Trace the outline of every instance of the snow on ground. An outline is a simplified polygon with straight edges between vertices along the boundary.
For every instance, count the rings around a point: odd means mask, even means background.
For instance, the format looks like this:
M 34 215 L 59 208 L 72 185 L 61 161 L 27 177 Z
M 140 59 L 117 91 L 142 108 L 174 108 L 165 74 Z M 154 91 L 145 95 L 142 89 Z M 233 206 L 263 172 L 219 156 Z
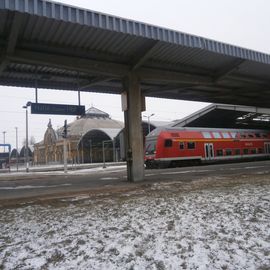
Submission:
M 69 169 L 66 174 L 73 175 L 88 175 L 89 173 L 108 172 L 112 173 L 115 172 L 125 171 L 126 169 L 126 165 L 116 165 L 112 166 L 106 166 L 104 169 L 102 166 L 90 168 L 83 169 L 81 168 L 73 169 Z M 17 172 L 13 171 L 10 173 L 0 173 L 0 180 L 2 179 L 6 180 L 7 177 L 29 176 L 46 175 L 65 175 L 64 168 L 63 170 L 53 171 L 45 171 L 47 170 L 45 169 L 49 167 L 44 167 L 44 171 L 39 171 L 41 172 L 35 171 L 31 171 L 27 173 L 25 171 L 21 171 Z
M 240 269 L 270 269 L 270 187 L 269 183 L 260 185 L 246 184 L 228 187 L 218 187 L 199 190 L 185 191 L 173 183 L 155 184 L 145 189 L 114 196 L 82 196 L 71 199 L 56 200 L 49 203 L 22 205 L 18 207 L 0 208 L 0 269 L 125 269 Z

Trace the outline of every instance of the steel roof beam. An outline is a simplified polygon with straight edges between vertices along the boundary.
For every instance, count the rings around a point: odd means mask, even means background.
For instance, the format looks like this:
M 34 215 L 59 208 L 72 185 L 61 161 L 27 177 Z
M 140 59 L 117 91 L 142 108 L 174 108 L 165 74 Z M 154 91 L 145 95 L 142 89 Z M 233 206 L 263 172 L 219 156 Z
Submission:
M 37 65 L 54 67 L 56 68 L 70 70 L 87 73 L 93 75 L 100 75 L 114 77 L 122 77 L 129 72 L 128 66 L 120 64 L 100 61 L 92 60 L 88 59 L 69 56 L 65 56 L 57 54 L 43 53 L 31 51 L 23 50 L 16 50 L 12 56 L 8 56 L 9 60 L 19 63 L 24 63 Z
M 22 22 L 22 15 L 18 13 L 15 13 L 14 16 L 11 29 L 9 35 L 8 42 L 6 50 L 6 53 L 9 55 L 13 54 L 16 46 Z
M 59 89 L 64 90 L 70 90 L 72 91 L 76 89 L 76 83 L 66 82 L 59 82 L 42 80 L 38 82 L 38 88 L 54 89 L 59 90 Z M 11 78 L 0 77 L 0 81 L 1 85 L 14 86 L 16 86 L 19 82 L 22 88 L 23 87 L 29 87 L 31 88 L 35 86 L 35 82 L 34 79 L 26 79 L 22 81 L 17 79 Z M 86 91 L 93 92 L 91 91 L 106 93 L 116 94 L 120 94 L 121 90 L 120 91 L 119 87 L 111 86 L 110 87 L 103 85 L 96 85 L 95 88 L 91 89 L 91 88 Z
M 172 91 L 180 89 L 184 89 L 188 87 L 197 86 L 201 84 L 174 84 L 172 85 L 167 85 L 160 87 L 154 87 L 142 90 L 145 95 L 149 95 L 154 93 L 158 93 L 166 91 Z
M 99 76 L 100 77 L 97 77 L 89 81 L 87 84 L 79 86 L 78 90 L 80 90 L 80 91 L 88 88 L 92 86 L 100 83 L 109 81 L 113 79 L 114 78 L 111 78 Z
M 109 54 L 111 53 L 102 52 L 94 50 L 90 50 L 82 48 L 74 48 L 70 49 L 69 47 L 61 46 L 54 46 L 51 44 L 39 42 L 31 42 L 23 40 L 21 41 L 20 42 L 20 48 L 25 49 L 23 50 L 34 51 L 45 52 L 57 55 L 68 55 L 71 57 L 87 58 L 92 59 L 94 60 L 99 59 L 99 61 L 115 62 L 119 62 L 119 55 Z M 121 62 L 127 61 L 127 60 L 125 56 L 121 56 Z M 0 41 L 0 46 L 2 45 Z
M 228 78 L 231 80 L 237 81 L 245 83 L 248 83 L 250 87 L 250 84 L 255 84 L 256 86 L 261 85 L 265 85 L 265 86 L 270 88 L 270 81 L 262 80 L 258 78 L 250 77 L 252 76 L 246 77 L 235 75 L 228 75 Z
M 231 64 L 226 66 L 222 69 L 218 71 L 214 74 L 214 81 L 217 82 L 221 80 L 239 68 L 239 66 L 245 62 L 247 61 L 242 59 L 238 59 Z
M 128 74 L 129 70 L 129 66 L 127 65 L 102 61 L 93 60 L 85 58 L 72 57 L 68 56 L 58 55 L 17 49 L 14 54 L 8 57 L 9 60 L 17 63 L 30 64 L 44 66 L 48 66 L 63 69 L 69 70 L 73 70 L 86 73 L 93 75 L 99 75 L 107 77 L 122 78 Z M 137 71 L 136 71 L 141 81 L 150 81 L 152 80 L 162 82 L 180 83 L 184 83 L 213 84 L 213 80 L 210 76 L 194 75 L 195 74 L 184 73 L 173 71 L 166 71 L 158 69 L 145 68 L 141 68 Z
M 182 83 L 203 84 L 213 84 L 213 80 L 212 77 L 208 76 L 196 75 L 195 74 L 183 73 L 175 71 L 170 71 L 158 69 L 144 68 L 140 68 L 137 72 L 141 80 L 145 82 L 149 81 L 153 81 L 161 83 L 161 82 L 166 83 Z
M 1 57 L 0 58 L 0 77 L 2 73 L 6 68 L 6 66 L 7 66 L 9 62 L 6 58 L 7 57 L 3 56 Z
M 151 41 L 143 50 L 143 51 L 137 53 L 136 58 L 133 62 L 131 69 L 133 71 L 137 70 L 140 67 L 148 60 L 152 53 L 159 43 L 159 41 Z
M 22 19 L 22 15 L 18 13 L 15 13 L 13 17 L 12 25 L 11 28 L 7 41 L 6 49 L 5 50 L 4 57 L 0 62 L 0 76 L 7 66 L 9 62 L 9 60 L 5 57 L 13 54 L 17 43 L 18 37 Z

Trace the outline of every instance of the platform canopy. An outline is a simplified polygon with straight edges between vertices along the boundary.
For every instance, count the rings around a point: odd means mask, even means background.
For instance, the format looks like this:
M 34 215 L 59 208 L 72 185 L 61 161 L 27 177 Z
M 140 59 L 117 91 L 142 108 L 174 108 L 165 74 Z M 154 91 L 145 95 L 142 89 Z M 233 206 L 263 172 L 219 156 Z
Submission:
M 219 128 L 229 128 L 246 129 L 244 128 L 253 129 L 270 129 L 270 108 L 259 108 L 247 106 L 232 105 L 216 104 L 210 104 L 210 105 L 182 119 L 173 121 L 169 126 L 176 127 L 196 127 Z
M 200 37 L 143 23 L 49 1 L 37 0 L 0 0 L 0 85 L 88 91 L 107 93 L 121 93 L 123 89 L 122 82 L 124 77 L 130 72 L 136 73 L 139 77 L 142 92 L 145 96 L 210 102 L 228 104 L 239 104 L 270 108 L 270 55 Z

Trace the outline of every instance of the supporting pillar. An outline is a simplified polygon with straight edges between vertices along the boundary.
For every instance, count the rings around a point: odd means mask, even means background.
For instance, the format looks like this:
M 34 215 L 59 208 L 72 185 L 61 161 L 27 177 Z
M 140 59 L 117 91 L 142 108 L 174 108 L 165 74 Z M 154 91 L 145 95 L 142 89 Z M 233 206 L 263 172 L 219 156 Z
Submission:
M 125 125 L 125 138 L 127 166 L 127 172 L 128 180 L 133 182 L 140 181 L 144 180 L 144 156 L 143 135 L 141 122 L 142 100 L 140 85 L 138 78 L 135 73 L 130 73 L 124 80 L 124 89 L 125 91 L 122 96 L 122 100 L 124 113 Z

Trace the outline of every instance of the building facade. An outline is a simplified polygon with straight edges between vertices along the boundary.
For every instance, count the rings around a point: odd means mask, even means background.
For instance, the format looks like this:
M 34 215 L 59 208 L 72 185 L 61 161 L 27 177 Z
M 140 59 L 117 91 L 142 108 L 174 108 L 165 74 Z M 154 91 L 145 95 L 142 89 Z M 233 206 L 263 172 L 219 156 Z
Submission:
M 87 110 L 84 116 L 78 118 L 67 125 L 67 139 L 66 137 L 67 149 L 68 163 L 83 163 L 102 162 L 104 157 L 106 161 L 118 161 L 120 151 L 115 139 L 118 134 L 123 128 L 124 126 L 122 122 L 111 119 L 109 114 L 92 107 Z M 42 141 L 34 145 L 34 155 L 33 160 L 35 164 L 56 164 L 64 162 L 64 148 L 63 127 L 56 130 L 53 127 L 50 119 Z

